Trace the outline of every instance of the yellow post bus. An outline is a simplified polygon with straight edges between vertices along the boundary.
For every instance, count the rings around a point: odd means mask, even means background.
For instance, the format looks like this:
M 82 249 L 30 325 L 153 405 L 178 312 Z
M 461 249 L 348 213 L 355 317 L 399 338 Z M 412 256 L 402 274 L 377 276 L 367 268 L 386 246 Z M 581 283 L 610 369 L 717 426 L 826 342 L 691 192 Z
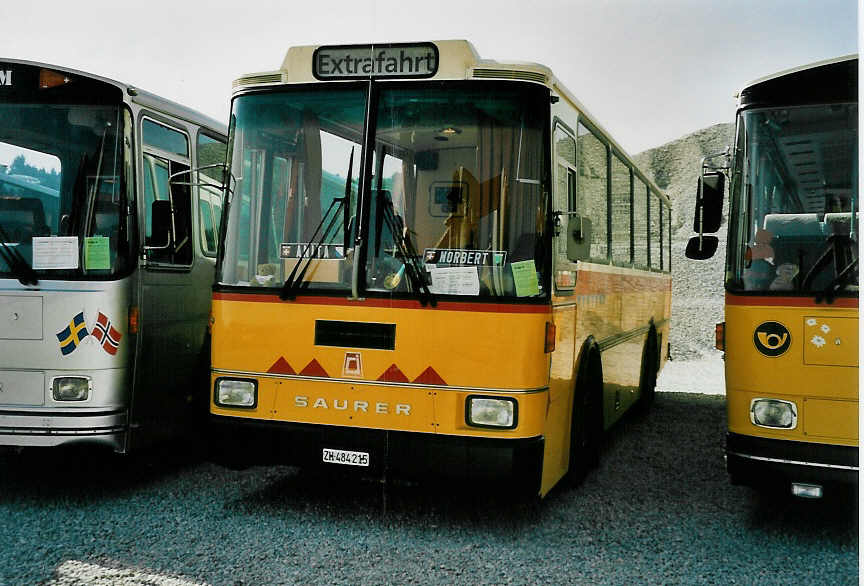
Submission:
M 291 47 L 279 70 L 242 77 L 235 82 L 229 133 L 230 185 L 212 306 L 212 412 L 218 456 L 238 464 L 280 462 L 358 471 L 374 477 L 505 479 L 528 494 L 545 495 L 565 474 L 577 482 L 597 460 L 601 434 L 633 406 L 650 404 L 668 340 L 670 301 L 670 203 L 544 65 L 482 61 L 466 40 L 366 46 Z
M 704 160 L 694 230 L 701 232 L 688 243 L 687 257 L 704 260 L 715 253 L 719 239 L 704 234 L 719 231 L 726 173 L 730 177 L 725 322 L 717 327 L 718 348 L 724 349 L 728 414 L 726 462 L 733 484 L 785 483 L 796 496 L 818 498 L 833 482 L 858 482 L 858 156 L 857 56 L 853 55 L 776 74 L 747 85 L 739 94 L 735 145 L 724 164 Z

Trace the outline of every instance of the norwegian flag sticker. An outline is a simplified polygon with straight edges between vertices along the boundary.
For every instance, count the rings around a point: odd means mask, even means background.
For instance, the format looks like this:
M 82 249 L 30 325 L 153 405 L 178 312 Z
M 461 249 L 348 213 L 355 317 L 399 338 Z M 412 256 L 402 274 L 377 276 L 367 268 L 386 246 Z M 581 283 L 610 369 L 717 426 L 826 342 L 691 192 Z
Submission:
M 110 319 L 100 311 L 98 314 L 96 322 L 92 330 L 90 335 L 94 337 L 101 345 L 103 350 L 111 355 L 116 355 L 121 341 L 122 335 L 112 324 Z

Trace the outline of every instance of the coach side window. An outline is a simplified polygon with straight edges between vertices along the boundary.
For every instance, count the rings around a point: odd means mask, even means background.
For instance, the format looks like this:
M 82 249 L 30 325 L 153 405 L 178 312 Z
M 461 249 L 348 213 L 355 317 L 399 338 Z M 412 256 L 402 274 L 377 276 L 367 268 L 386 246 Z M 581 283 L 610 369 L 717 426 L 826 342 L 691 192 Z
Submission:
M 142 133 L 144 198 L 145 208 L 145 245 L 157 247 L 148 251 L 148 258 L 154 262 L 183 265 L 192 265 L 192 219 L 191 198 L 188 174 L 173 181 L 168 180 L 172 175 L 189 170 L 189 143 L 185 134 L 148 118 L 144 118 L 141 125 Z M 152 214 L 153 202 L 158 200 L 170 202 L 171 213 L 170 228 L 170 239 L 167 246 L 163 248 L 164 242 L 155 242 L 153 235 Z
M 634 264 L 639 267 L 648 268 L 648 243 L 649 239 L 648 216 L 648 207 L 647 188 L 644 182 L 639 178 L 634 176 L 634 201 L 633 205 L 634 227 L 633 231 L 634 243 Z
M 631 175 L 629 167 L 618 156 L 613 154 L 612 163 L 611 191 L 612 241 L 612 261 L 621 264 L 629 264 L 631 260 L 631 227 L 630 223 Z
M 671 244 L 671 210 L 669 206 L 664 204 L 663 213 L 663 222 L 662 226 L 663 232 L 663 246 L 665 251 L 664 260 L 665 258 L 664 266 L 664 270 L 671 271 L 672 267 Z
M 652 269 L 660 270 L 662 267 L 662 260 L 663 254 L 662 250 L 661 229 L 661 200 L 656 193 L 651 193 L 649 200 L 650 228 L 650 247 L 649 251 L 650 265 Z
M 221 197 L 222 167 L 213 165 L 225 165 L 227 144 L 222 140 L 200 133 L 197 140 L 196 157 L 196 168 L 200 169 L 197 180 L 198 185 L 199 229 L 202 248 L 206 256 L 215 257 L 221 217 L 217 214 L 217 210 L 221 210 Z
M 585 217 L 581 219 L 584 227 L 583 232 L 587 237 L 590 232 L 590 258 L 606 262 L 608 255 L 607 228 L 607 146 L 601 139 L 580 123 L 577 132 L 577 150 L 579 170 L 577 185 L 577 211 Z
M 570 212 L 576 209 L 576 143 L 573 137 L 559 126 L 555 130 L 554 136 L 555 152 L 555 179 L 554 202 L 555 209 Z M 571 225 L 575 225 L 576 221 L 570 215 L 561 215 L 559 219 L 559 233 L 566 236 Z M 566 237 L 559 238 L 558 252 L 566 255 L 568 241 Z

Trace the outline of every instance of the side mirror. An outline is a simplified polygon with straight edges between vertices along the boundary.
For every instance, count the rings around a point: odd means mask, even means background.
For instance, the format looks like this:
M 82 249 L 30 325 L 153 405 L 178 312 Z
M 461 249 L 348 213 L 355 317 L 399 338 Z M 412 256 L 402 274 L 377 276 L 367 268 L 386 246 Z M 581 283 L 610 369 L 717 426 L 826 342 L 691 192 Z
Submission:
M 718 172 L 704 174 L 699 177 L 693 230 L 700 234 L 717 232 L 720 228 L 722 217 L 722 210 L 725 187 L 725 175 Z
M 688 242 L 685 252 L 685 256 L 690 259 L 697 260 L 705 260 L 712 257 L 716 252 L 720 240 L 714 236 L 693 236 Z
M 145 246 L 145 250 L 163 250 L 168 248 L 171 244 L 171 234 L 172 216 L 171 203 L 167 200 L 157 200 L 152 203 L 151 212 L 151 217 L 152 235 L 149 242 L 156 244 Z
M 589 217 L 574 215 L 569 218 L 567 232 L 567 256 L 572 261 L 581 260 L 590 258 L 590 247 L 592 235 L 592 223 Z

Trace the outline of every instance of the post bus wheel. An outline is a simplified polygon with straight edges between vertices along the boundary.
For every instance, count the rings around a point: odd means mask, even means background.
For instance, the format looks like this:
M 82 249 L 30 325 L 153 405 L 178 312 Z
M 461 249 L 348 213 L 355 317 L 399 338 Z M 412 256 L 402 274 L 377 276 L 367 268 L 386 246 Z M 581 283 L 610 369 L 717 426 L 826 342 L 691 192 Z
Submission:
M 595 351 L 590 351 L 587 364 L 581 369 L 575 385 L 571 427 L 569 467 L 566 478 L 569 486 L 577 486 L 582 483 L 589 470 L 599 465 L 600 451 L 600 442 L 602 431 L 602 370 L 599 357 Z
M 642 355 L 642 366 L 640 380 L 639 410 L 647 412 L 654 403 L 658 369 L 658 351 L 656 341 L 656 336 L 652 329 Z

